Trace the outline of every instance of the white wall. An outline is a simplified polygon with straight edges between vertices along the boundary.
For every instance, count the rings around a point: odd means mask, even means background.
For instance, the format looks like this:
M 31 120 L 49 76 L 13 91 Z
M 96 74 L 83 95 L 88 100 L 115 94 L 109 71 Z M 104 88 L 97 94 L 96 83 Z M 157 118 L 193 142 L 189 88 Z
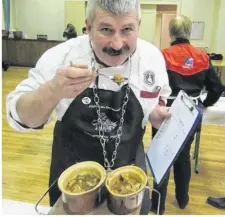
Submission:
M 1 7 L 2 15 L 2 28 L 4 31 L 5 27 L 4 16 L 3 3 L 2 1 L 2 9 Z
M 180 14 L 184 15 L 188 17 L 193 21 L 201 21 L 205 22 L 204 37 L 202 40 L 191 40 L 192 44 L 198 47 L 210 47 L 211 45 L 211 34 L 213 27 L 214 8 L 215 2 L 218 0 L 141 0 L 142 3 L 147 4 L 178 4 L 178 14 Z M 155 44 L 157 44 L 159 40 L 155 39 Z M 148 21 L 151 17 L 149 16 Z M 220 0 L 224 2 L 225 0 Z
M 82 29 L 85 25 L 85 12 L 86 6 L 85 8 L 85 3 L 84 1 L 80 1 L 66 0 L 64 6 L 64 22 L 65 24 L 70 23 L 72 23 L 75 27 L 78 35 L 81 35 L 82 33 Z
M 24 32 L 27 36 L 27 38 L 36 39 L 36 34 L 47 34 L 49 40 L 61 40 L 62 38 L 63 32 L 65 28 L 64 23 L 64 0 L 13 0 L 15 7 L 15 12 L 14 27 Z
M 65 25 L 64 21 L 65 17 L 64 2 L 67 0 L 11 0 L 14 4 L 15 15 L 13 18 L 13 27 L 23 31 L 28 35 L 28 38 L 36 38 L 36 34 L 48 34 L 48 39 L 57 40 L 61 40 Z M 203 40 L 195 40 L 191 41 L 193 45 L 200 47 L 212 47 L 216 50 L 221 50 L 225 46 L 221 46 L 221 43 L 225 43 L 224 37 L 225 5 L 225 0 L 142 0 L 140 1 L 146 4 L 173 4 L 178 3 L 178 13 L 188 16 L 192 21 L 201 21 L 205 22 L 205 27 L 204 36 Z M 214 20 L 214 9 L 218 6 L 216 2 L 220 2 L 220 10 L 218 15 L 218 19 Z M 219 22 L 218 29 L 216 34 L 212 35 L 212 32 L 215 32 L 215 27 L 217 22 Z M 81 0 L 72 0 L 75 1 L 83 1 Z M 215 37 L 214 41 L 211 39 Z M 83 20 L 81 20 L 83 26 Z M 153 26 L 152 29 L 156 29 Z
M 222 53 L 224 56 L 225 59 L 225 27 L 224 29 L 225 23 L 225 0 L 216 0 L 215 6 L 214 17 L 214 23 L 216 24 L 213 28 L 213 30 L 211 36 L 211 42 L 212 46 L 209 52 Z
M 212 44 L 210 51 L 212 53 L 222 53 L 225 59 L 225 27 L 224 29 L 225 23 L 225 0 L 216 0 L 215 5 L 214 16 L 214 20 L 215 26 L 214 24 L 213 29 L 211 35 L 211 46 Z M 225 68 L 223 68 L 222 71 L 222 77 L 221 79 L 224 85 L 225 85 Z
M 214 14 L 214 10 L 215 2 L 218 0 L 182 0 L 181 9 L 181 14 L 187 16 L 193 21 L 201 21 L 205 22 L 204 36 L 203 40 L 191 40 L 192 44 L 198 47 L 210 47 L 211 39 L 211 34 L 213 27 L 214 23 L 213 22 Z
M 156 5 L 142 5 L 141 8 L 141 14 L 142 18 L 141 25 L 139 31 L 139 37 L 141 37 L 143 39 L 152 43 L 154 43 L 155 38 L 156 16 Z

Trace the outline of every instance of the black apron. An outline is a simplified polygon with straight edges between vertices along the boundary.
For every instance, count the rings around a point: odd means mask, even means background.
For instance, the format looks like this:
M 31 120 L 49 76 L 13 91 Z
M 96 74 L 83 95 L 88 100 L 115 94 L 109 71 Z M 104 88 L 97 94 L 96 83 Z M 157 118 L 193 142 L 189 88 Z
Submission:
M 58 178 L 62 172 L 70 166 L 78 162 L 87 161 L 95 161 L 104 166 L 103 148 L 98 137 L 98 130 L 96 106 L 94 100 L 93 88 L 88 88 L 83 93 L 76 97 L 67 110 L 61 121 L 57 121 L 55 126 L 52 150 L 52 158 L 51 163 L 49 184 L 53 183 Z M 117 155 L 113 169 L 130 164 L 134 164 L 142 168 L 146 173 L 145 155 L 142 141 L 145 130 L 142 127 L 142 121 L 144 116 L 142 108 L 131 88 L 125 115 L 124 116 L 123 133 L 121 137 L 121 142 L 117 150 Z M 120 121 L 121 113 L 121 109 L 126 91 L 127 85 L 125 85 L 117 92 L 106 90 L 98 90 L 98 95 L 100 99 L 101 113 L 101 117 L 105 131 L 106 141 L 106 150 L 108 154 L 108 160 L 111 161 L 112 155 L 115 148 L 115 138 Z M 50 206 L 53 206 L 61 194 L 56 183 L 53 188 L 51 188 L 49 193 L 50 201 Z M 87 103 L 89 100 L 90 104 Z

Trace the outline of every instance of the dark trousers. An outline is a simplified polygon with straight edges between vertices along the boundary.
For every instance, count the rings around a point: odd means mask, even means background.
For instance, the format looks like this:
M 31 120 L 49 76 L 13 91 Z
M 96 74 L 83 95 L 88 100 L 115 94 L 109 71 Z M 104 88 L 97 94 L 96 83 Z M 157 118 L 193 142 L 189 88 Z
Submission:
M 173 166 L 174 170 L 174 174 L 175 190 L 176 198 L 179 204 L 182 204 L 187 202 L 189 195 L 188 197 L 189 188 L 189 184 L 191 177 L 191 166 L 190 153 L 191 145 L 194 139 L 194 134 L 196 133 L 193 133 L 193 134 L 189 139 L 180 153 L 176 161 L 175 161 Z M 153 184 L 154 188 L 158 190 L 161 194 L 160 209 L 160 211 L 165 210 L 165 204 L 167 192 L 167 187 L 169 179 L 169 172 L 165 179 L 159 187 L 155 182 Z M 152 194 L 152 208 L 156 210 L 157 210 L 158 204 L 158 194 L 154 192 Z M 153 128 L 152 129 L 152 139 L 157 132 L 157 129 Z

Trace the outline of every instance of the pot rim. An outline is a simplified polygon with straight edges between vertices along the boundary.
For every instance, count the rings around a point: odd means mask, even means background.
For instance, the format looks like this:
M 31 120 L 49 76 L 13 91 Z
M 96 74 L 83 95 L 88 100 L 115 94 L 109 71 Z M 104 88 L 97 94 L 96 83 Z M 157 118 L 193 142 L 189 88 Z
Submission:
M 60 190 L 62 193 L 67 195 L 68 196 L 76 196 L 85 195 L 90 193 L 96 190 L 105 182 L 106 176 L 106 172 L 103 166 L 100 164 L 94 161 L 84 161 L 75 164 L 67 168 L 60 176 L 58 180 L 58 186 Z M 85 192 L 77 193 L 73 193 L 69 191 L 68 191 L 63 187 L 64 185 L 63 179 L 64 179 L 69 176 L 70 173 L 73 172 L 75 167 L 81 168 L 81 167 L 78 166 L 82 166 L 82 164 L 84 165 L 82 168 L 88 167 L 92 167 L 94 165 L 95 168 L 99 171 L 100 171 L 101 175 L 102 175 L 98 184 L 93 188 Z
M 105 182 L 105 185 L 107 189 L 110 194 L 117 197 L 124 198 L 138 194 L 145 189 L 145 188 L 147 184 L 148 178 L 145 172 L 140 168 L 136 166 L 129 165 L 127 166 L 120 167 L 115 170 L 111 171 L 108 175 Z M 133 169 L 137 170 L 142 173 L 145 179 L 143 183 L 142 182 L 142 187 L 137 191 L 129 194 L 123 195 L 125 194 L 119 194 L 112 191 L 111 190 L 111 189 L 108 184 L 108 179 L 110 176 L 111 175 L 112 177 L 112 174 L 120 170 L 123 169 L 121 170 L 126 169 Z

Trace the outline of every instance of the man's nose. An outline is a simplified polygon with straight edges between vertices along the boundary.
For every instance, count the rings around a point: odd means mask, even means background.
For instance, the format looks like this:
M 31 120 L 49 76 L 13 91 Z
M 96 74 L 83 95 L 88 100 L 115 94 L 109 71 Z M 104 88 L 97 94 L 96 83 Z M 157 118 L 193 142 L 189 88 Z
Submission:
M 122 37 L 118 34 L 115 34 L 112 38 L 111 44 L 110 45 L 113 49 L 118 50 L 120 50 L 123 46 L 123 41 Z

